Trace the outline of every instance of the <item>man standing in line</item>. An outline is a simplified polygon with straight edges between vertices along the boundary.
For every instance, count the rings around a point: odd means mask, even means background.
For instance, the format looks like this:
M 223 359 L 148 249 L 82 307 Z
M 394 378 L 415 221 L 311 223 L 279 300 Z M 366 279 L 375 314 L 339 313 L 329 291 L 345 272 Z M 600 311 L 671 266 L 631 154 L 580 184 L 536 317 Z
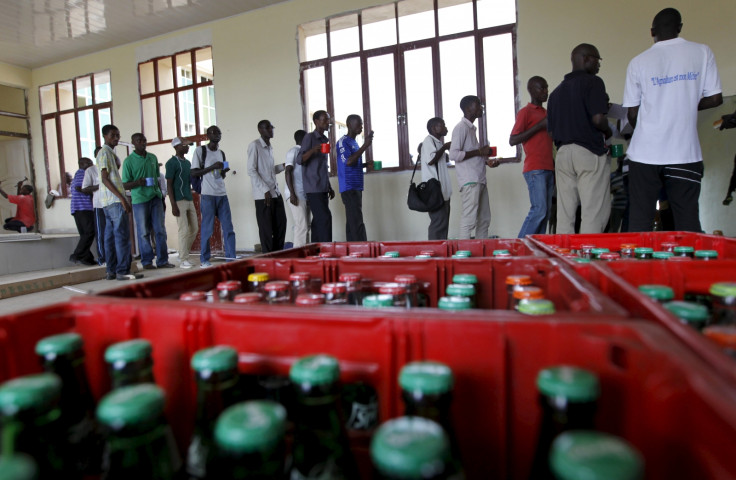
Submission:
M 132 208 L 125 195 L 125 188 L 119 172 L 120 161 L 114 151 L 120 139 L 119 129 L 113 125 L 106 125 L 101 129 L 105 143 L 98 153 L 96 160 L 97 167 L 100 173 L 101 182 L 99 190 L 101 203 L 103 207 L 106 221 L 105 232 L 105 247 L 107 279 L 130 280 L 142 278 L 143 274 L 131 274 L 130 269 L 132 262 L 128 216 Z
M 93 207 L 91 195 L 83 192 L 82 186 L 86 170 L 92 166 L 92 162 L 89 158 L 83 157 L 78 160 L 79 168 L 75 174 L 70 186 L 71 196 L 71 213 L 74 218 L 79 235 L 79 241 L 74 251 L 69 258 L 70 262 L 75 263 L 81 263 L 88 266 L 96 265 L 94 257 L 90 250 L 95 238 L 95 224 Z
M 122 179 L 127 188 L 131 189 L 131 199 L 136 227 L 141 260 L 144 269 L 172 268 L 175 266 L 168 262 L 168 251 L 162 200 L 163 196 L 159 183 L 160 174 L 157 157 L 146 150 L 147 144 L 147 138 L 141 133 L 136 133 L 130 138 L 135 150 L 123 161 Z M 150 241 L 151 228 L 155 236 L 156 266 L 153 265 L 154 251 Z
M 297 161 L 298 164 L 303 166 L 303 184 L 310 210 L 312 214 L 311 233 L 313 242 L 332 242 L 332 217 L 329 207 L 329 200 L 334 199 L 335 193 L 330 184 L 328 175 L 329 141 L 324 133 L 330 127 L 330 116 L 325 110 L 318 110 L 313 115 L 313 122 L 315 126 L 315 130 L 304 137 Z
M 723 205 L 728 206 L 733 200 L 732 193 L 736 188 L 736 155 L 734 158 L 734 168 L 731 175 L 728 188 L 727 195 L 723 201 Z M 720 130 L 736 128 L 736 110 L 734 113 L 730 114 L 723 115 Z
M 703 161 L 697 130 L 697 111 L 719 106 L 723 102 L 719 75 L 713 53 L 707 45 L 690 42 L 678 37 L 682 27 L 681 14 L 673 8 L 665 8 L 654 17 L 651 29 L 654 45 L 631 61 L 627 70 L 623 106 L 628 108 L 628 121 L 635 127 L 627 155 L 629 159 L 629 192 L 630 196 L 629 231 L 652 231 L 656 204 L 663 186 L 674 217 L 675 230 L 700 232 L 699 207 Z
M 98 263 L 100 266 L 105 264 L 105 251 L 104 247 L 105 229 L 105 223 L 106 223 L 103 206 L 100 200 L 99 187 L 100 183 L 99 172 L 94 162 L 90 167 L 85 170 L 81 191 L 88 195 L 92 195 L 92 201 L 94 212 L 95 228 L 98 257 Z M 95 152 L 95 158 L 102 147 L 96 147 Z
M 542 104 L 548 100 L 548 85 L 545 79 L 539 76 L 530 77 L 526 87 L 532 100 L 518 112 L 515 124 L 510 135 L 509 142 L 511 146 L 522 144 L 526 156 L 523 169 L 523 176 L 527 184 L 531 206 L 528 214 L 522 225 L 518 238 L 522 238 L 530 234 L 545 234 L 550 213 L 554 186 L 554 163 L 552 155 L 552 141 L 547 132 L 547 113 Z
M 610 168 L 605 141 L 612 133 L 607 120 L 608 102 L 603 80 L 596 75 L 599 71 L 601 58 L 596 47 L 589 44 L 580 44 L 574 48 L 571 54 L 572 72 L 565 75 L 564 79 L 548 98 L 548 130 L 558 149 L 555 168 L 557 192 L 557 233 L 564 234 L 575 233 L 575 219 L 577 207 L 581 205 L 581 218 L 580 233 L 602 233 L 609 219 L 611 205 L 609 192 L 610 184 Z
M 175 137 L 172 141 L 172 146 L 175 150 L 175 155 L 165 164 L 167 194 L 170 201 L 172 213 L 177 219 L 180 268 L 187 269 L 192 268 L 193 264 L 188 261 L 191 246 L 195 239 L 199 229 L 197 216 L 192 197 L 190 172 L 191 164 L 185 157 L 191 144 L 186 142 L 179 137 Z
M 420 158 L 422 181 L 426 182 L 433 178 L 440 182 L 444 202 L 441 208 L 433 212 L 429 212 L 430 224 L 428 228 L 428 240 L 443 240 L 448 238 L 450 211 L 450 202 L 452 187 L 447 165 L 448 157 L 446 153 L 451 148 L 451 142 L 442 143 L 442 139 L 447 135 L 448 130 L 443 119 L 435 117 L 428 121 L 427 125 L 428 135 L 420 146 Z
M 364 187 L 364 177 L 362 155 L 372 144 L 373 136 L 372 130 L 366 137 L 363 145 L 359 147 L 356 138 L 363 130 L 363 121 L 359 115 L 351 114 L 346 118 L 347 133 L 336 143 L 337 155 L 337 168 L 339 188 L 345 209 L 346 219 L 346 238 L 347 242 L 356 241 L 367 241 L 367 235 L 362 212 L 362 194 Z
M 295 145 L 287 152 L 285 162 L 285 174 L 286 186 L 284 196 L 289 204 L 292 213 L 293 229 L 293 247 L 300 247 L 309 242 L 309 233 L 310 213 L 303 185 L 303 180 L 302 167 L 297 161 L 302 142 L 307 133 L 305 130 L 297 130 L 294 134 Z
M 258 124 L 258 130 L 260 137 L 249 144 L 247 151 L 248 162 L 247 167 L 248 174 L 251 178 L 252 192 L 255 202 L 256 217 L 258 226 L 262 252 L 266 253 L 283 249 L 286 231 L 286 218 L 283 199 L 279 191 L 274 172 L 273 148 L 269 142 L 273 137 L 273 126 L 269 120 L 261 120 Z
M 201 245 L 200 260 L 200 268 L 206 268 L 212 266 L 210 262 L 211 252 L 209 240 L 213 233 L 215 216 L 219 219 L 222 230 L 226 258 L 228 262 L 236 259 L 236 240 L 231 217 L 231 212 L 225 186 L 225 178 L 230 166 L 226 164 L 225 153 L 218 148 L 221 137 L 221 130 L 214 125 L 207 128 L 208 145 L 197 148 L 193 156 L 190 175 L 202 177 L 202 182 L 200 203 L 201 219 L 201 232 L 200 241 Z
M 456 174 L 462 200 L 462 212 L 459 236 L 460 240 L 471 238 L 471 232 L 475 229 L 475 238 L 480 239 L 488 238 L 488 232 L 491 220 L 491 213 L 488 195 L 485 166 L 493 168 L 499 166 L 499 161 L 488 159 L 492 152 L 488 145 L 480 146 L 474 121 L 482 116 L 482 108 L 480 99 L 476 96 L 471 95 L 462 98 L 460 106 L 464 116 L 458 124 L 453 128 L 449 158 L 456 163 Z
M 4 229 L 15 231 L 21 233 L 32 230 L 36 220 L 34 209 L 33 197 L 32 195 L 34 190 L 31 185 L 23 185 L 24 180 L 20 180 L 16 186 L 16 195 L 9 195 L 0 188 L 0 194 L 10 202 L 17 205 L 16 216 L 5 219 Z

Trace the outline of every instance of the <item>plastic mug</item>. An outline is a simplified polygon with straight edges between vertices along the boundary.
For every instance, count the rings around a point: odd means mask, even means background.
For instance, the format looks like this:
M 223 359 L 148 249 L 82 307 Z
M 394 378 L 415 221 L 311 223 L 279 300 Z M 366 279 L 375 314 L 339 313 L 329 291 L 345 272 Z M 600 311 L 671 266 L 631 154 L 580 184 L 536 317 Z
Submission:
M 229 163 L 228 161 L 224 161 L 223 164 L 223 169 L 228 169 L 229 167 Z
M 376 171 L 377 171 L 382 169 L 382 161 L 378 160 L 374 160 L 373 163 L 373 170 Z
M 497 147 L 493 146 L 490 146 L 489 149 L 489 156 L 492 157 L 497 157 Z
M 329 154 L 330 152 L 330 144 L 328 143 L 325 143 L 321 144 L 321 153 L 325 154 Z
M 611 152 L 611 156 L 614 158 L 618 158 L 623 156 L 624 152 L 623 144 L 612 144 L 610 148 Z
M 155 179 L 152 177 L 146 177 L 146 186 L 150 187 L 155 185 Z

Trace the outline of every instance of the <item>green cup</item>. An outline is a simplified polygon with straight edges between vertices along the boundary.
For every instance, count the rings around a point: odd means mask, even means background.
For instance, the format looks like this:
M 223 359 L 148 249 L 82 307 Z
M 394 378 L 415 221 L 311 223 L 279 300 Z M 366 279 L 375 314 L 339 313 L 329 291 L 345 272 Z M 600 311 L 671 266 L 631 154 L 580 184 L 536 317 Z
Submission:
M 382 170 L 382 161 L 378 160 L 374 160 L 373 163 L 373 170 L 376 171 Z
M 623 144 L 612 144 L 611 147 L 611 156 L 614 158 L 618 158 L 623 156 L 624 154 L 624 148 Z

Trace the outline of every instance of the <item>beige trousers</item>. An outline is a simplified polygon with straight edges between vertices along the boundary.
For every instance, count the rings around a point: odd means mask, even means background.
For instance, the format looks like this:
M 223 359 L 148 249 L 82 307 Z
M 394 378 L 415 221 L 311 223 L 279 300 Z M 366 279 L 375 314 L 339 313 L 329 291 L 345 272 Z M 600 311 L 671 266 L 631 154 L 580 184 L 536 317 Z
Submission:
M 294 206 L 289 199 L 285 200 L 288 204 L 292 214 L 293 230 L 293 247 L 300 247 L 308 243 L 309 239 L 310 215 L 310 211 L 306 200 L 299 200 L 299 206 Z
M 185 200 L 178 200 L 177 204 L 180 214 L 176 217 L 178 229 L 179 257 L 180 261 L 184 261 L 188 259 L 190 252 L 190 248 L 196 237 L 198 232 L 198 223 L 196 211 L 193 201 Z
M 491 219 L 491 213 L 487 188 L 486 184 L 477 183 L 465 185 L 460 188 L 460 193 L 462 201 L 462 210 L 459 234 L 458 238 L 463 239 L 470 239 L 474 229 L 475 231 L 474 239 L 483 239 L 488 238 L 489 230 Z

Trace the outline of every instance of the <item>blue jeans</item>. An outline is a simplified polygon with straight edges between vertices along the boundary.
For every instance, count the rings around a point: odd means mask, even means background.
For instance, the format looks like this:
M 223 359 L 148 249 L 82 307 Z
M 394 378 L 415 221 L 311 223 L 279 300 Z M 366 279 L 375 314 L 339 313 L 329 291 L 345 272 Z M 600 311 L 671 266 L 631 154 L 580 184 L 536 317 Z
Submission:
M 221 196 L 201 195 L 200 201 L 201 221 L 200 241 L 201 245 L 200 262 L 205 262 L 209 261 L 211 254 L 210 245 L 209 241 L 214 229 L 214 220 L 215 216 L 219 219 L 221 227 L 225 250 L 225 255 L 228 260 L 236 258 L 236 241 L 231 218 L 231 212 L 227 195 Z
M 155 236 L 157 265 L 164 265 L 168 263 L 168 256 L 167 237 L 164 220 L 164 213 L 161 198 L 155 197 L 147 202 L 137 204 L 133 204 L 134 219 L 136 224 L 138 245 L 141 256 L 141 261 L 144 266 L 151 265 L 154 257 L 154 253 L 150 241 L 151 229 Z
M 131 262 L 131 249 L 129 233 L 128 215 L 125 211 L 121 203 L 117 202 L 105 207 L 104 210 L 106 222 L 105 229 L 105 239 L 106 269 L 108 274 L 129 274 Z
M 536 234 L 544 234 L 546 230 L 549 217 L 549 213 L 552 202 L 552 196 L 554 188 L 554 171 L 550 170 L 531 170 L 533 171 L 524 172 L 523 175 L 528 187 L 531 206 L 528 214 L 521 228 L 518 238 L 523 238 L 527 235 Z

